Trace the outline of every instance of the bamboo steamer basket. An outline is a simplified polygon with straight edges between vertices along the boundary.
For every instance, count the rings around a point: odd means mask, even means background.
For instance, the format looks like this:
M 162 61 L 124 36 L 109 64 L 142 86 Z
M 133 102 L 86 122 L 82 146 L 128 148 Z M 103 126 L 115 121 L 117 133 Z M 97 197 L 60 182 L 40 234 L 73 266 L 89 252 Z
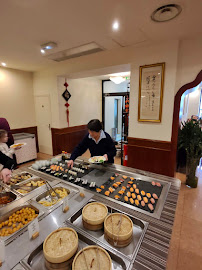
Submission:
M 108 213 L 108 209 L 104 204 L 97 202 L 93 202 L 88 204 L 83 208 L 82 213 L 82 217 L 83 225 L 86 229 L 95 231 L 98 230 L 102 229 L 104 224 L 104 221 Z M 96 213 L 97 209 L 96 206 L 98 206 L 102 208 L 103 210 L 103 214 L 101 217 L 97 218 L 95 218 Z M 88 208 L 90 208 L 93 212 L 95 214 L 94 216 L 89 218 L 86 213 Z
M 128 223 L 130 228 L 129 228 L 125 234 L 121 233 L 119 229 L 120 213 L 114 213 L 107 216 L 104 222 L 104 235 L 106 240 L 112 245 L 118 247 L 124 247 L 128 245 L 129 245 L 133 238 L 133 223 L 131 219 L 127 216 L 123 214 L 122 215 L 122 222 L 120 226 L 124 226 L 124 223 Z M 108 223 L 110 220 L 115 219 L 119 222 L 118 223 L 113 220 L 113 223 L 112 230 L 109 230 L 108 227 Z M 118 225 L 118 229 L 117 231 L 117 227 Z M 124 220 L 125 218 L 125 222 Z M 113 234 L 112 232 L 113 230 Z
M 60 228 L 48 235 L 44 242 L 43 247 L 43 252 L 44 254 L 46 267 L 51 270 L 54 269 L 59 269 L 63 270 L 64 265 L 68 266 L 72 261 L 71 259 L 75 254 L 78 248 L 78 236 L 75 230 L 71 228 L 65 227 L 64 228 Z M 71 250 L 69 250 L 64 254 L 63 254 L 60 256 L 54 256 L 49 254 L 46 249 L 47 242 L 51 236 L 52 238 L 53 236 L 53 235 L 60 232 L 60 231 L 64 231 L 71 232 L 75 235 L 75 240 L 72 246 Z M 56 244 L 56 249 L 57 247 L 57 242 Z M 68 269 L 67 267 L 66 269 Z
M 97 259 L 99 267 L 97 268 L 92 268 L 97 270 L 100 269 L 108 270 L 112 270 L 112 261 L 110 255 L 102 248 L 98 246 L 92 245 L 93 246 L 88 246 L 79 251 L 76 255 L 73 261 L 72 266 L 72 270 L 82 270 L 82 264 L 85 268 L 83 269 L 86 269 L 86 262 L 88 266 L 88 269 L 90 269 L 93 267 L 90 267 L 90 261 L 88 260 L 92 259 L 94 265 L 96 260 L 96 267 L 97 265 Z M 103 252 L 105 257 L 104 258 L 109 261 L 109 267 L 107 268 L 103 268 L 103 258 L 99 257 L 100 255 L 101 257 L 100 252 Z M 83 262 L 78 265 L 78 260 L 80 259 L 80 255 L 84 252 L 85 256 L 85 259 L 81 259 L 82 261 Z M 89 252 L 94 249 L 95 249 L 95 256 L 92 256 L 92 252 Z M 99 263 L 99 262 L 101 262 L 100 266 Z

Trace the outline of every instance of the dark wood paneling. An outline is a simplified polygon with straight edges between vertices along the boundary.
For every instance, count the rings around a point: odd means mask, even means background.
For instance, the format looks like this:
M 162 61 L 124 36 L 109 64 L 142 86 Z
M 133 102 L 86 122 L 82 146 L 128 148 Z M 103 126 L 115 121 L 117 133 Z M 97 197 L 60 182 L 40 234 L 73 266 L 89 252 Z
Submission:
M 59 129 L 53 128 L 51 129 L 52 135 L 53 155 L 56 155 L 64 151 L 71 153 L 72 151 L 75 147 L 83 138 L 87 133 L 87 130 L 86 125 L 83 125 L 79 126 L 71 127 Z
M 39 152 L 38 140 L 37 127 L 38 126 L 32 126 L 34 127 L 29 127 L 14 129 L 11 130 L 12 134 L 21 133 L 28 133 L 35 134 L 36 142 L 37 153 L 38 152 Z
M 128 140 L 128 166 L 131 167 L 160 174 L 161 174 L 173 177 L 174 176 L 174 172 L 170 169 L 171 155 L 171 142 L 152 140 L 136 138 L 133 138 L 129 137 Z

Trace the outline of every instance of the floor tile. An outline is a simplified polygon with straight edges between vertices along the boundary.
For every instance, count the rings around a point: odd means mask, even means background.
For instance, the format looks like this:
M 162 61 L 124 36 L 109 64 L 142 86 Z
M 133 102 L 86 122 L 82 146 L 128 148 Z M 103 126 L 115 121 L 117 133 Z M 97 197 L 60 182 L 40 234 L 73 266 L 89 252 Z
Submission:
M 178 254 L 179 252 L 178 257 L 177 270 L 201 270 L 202 268 L 202 256 L 196 254 L 194 250 L 191 248 L 187 248 L 189 249 L 179 249 Z

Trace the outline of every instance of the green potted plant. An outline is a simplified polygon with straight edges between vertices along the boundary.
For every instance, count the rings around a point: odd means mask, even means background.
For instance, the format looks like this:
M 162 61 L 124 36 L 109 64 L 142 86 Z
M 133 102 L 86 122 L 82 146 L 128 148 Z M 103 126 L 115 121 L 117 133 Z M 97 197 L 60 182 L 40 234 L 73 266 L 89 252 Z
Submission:
M 186 122 L 182 123 L 182 127 L 179 131 L 178 138 L 178 149 L 184 148 L 186 152 L 187 157 L 186 166 L 186 184 L 192 188 L 196 188 L 198 183 L 198 179 L 195 175 L 197 166 L 198 166 L 200 159 L 202 156 L 202 132 L 200 124 L 200 118 L 199 120 L 195 119 L 190 119 L 192 120 L 187 120 Z

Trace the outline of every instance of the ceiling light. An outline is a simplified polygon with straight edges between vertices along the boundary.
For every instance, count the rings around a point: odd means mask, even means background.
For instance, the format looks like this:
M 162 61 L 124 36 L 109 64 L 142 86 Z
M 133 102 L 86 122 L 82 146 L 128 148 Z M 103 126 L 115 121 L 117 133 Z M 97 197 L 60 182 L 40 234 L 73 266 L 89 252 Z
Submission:
M 5 67 L 6 65 L 6 63 L 2 62 L 1 65 Z
M 119 28 L 119 22 L 117 21 L 115 21 L 112 26 L 113 30 L 118 30 Z
M 125 81 L 126 79 L 126 78 L 119 76 L 115 77 L 110 77 L 110 80 L 116 84 L 119 84 Z
M 169 21 L 173 19 L 180 14 L 182 10 L 181 6 L 180 6 L 176 4 L 168 4 L 170 5 L 165 5 L 160 7 L 153 12 L 151 16 L 151 19 L 156 22 L 164 22 Z
M 54 42 L 50 42 L 40 45 L 41 49 L 41 53 L 44 54 L 45 54 L 45 51 L 48 50 L 55 49 L 53 48 L 57 47 L 57 44 Z

